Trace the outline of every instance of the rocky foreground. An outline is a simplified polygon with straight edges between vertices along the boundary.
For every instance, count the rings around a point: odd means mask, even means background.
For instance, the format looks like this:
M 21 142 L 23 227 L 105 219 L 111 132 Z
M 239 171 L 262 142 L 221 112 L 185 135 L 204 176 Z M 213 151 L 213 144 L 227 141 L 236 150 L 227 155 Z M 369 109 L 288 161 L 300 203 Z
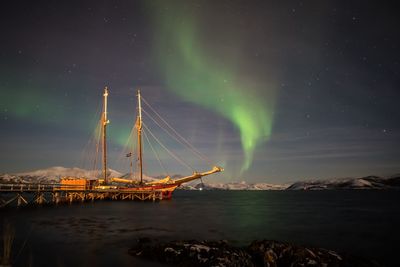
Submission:
M 382 266 L 376 262 L 338 253 L 333 251 L 319 248 L 309 248 L 298 246 L 292 244 L 268 240 L 254 241 L 247 247 L 236 247 L 231 245 L 226 241 L 198 241 L 194 240 L 186 241 L 174 241 L 162 243 L 146 238 L 141 238 L 134 247 L 129 250 L 131 255 L 145 259 L 157 261 L 174 266 L 217 266 L 236 267 L 255 266 L 282 267 L 311 266 L 342 267 L 359 266 L 361 267 Z

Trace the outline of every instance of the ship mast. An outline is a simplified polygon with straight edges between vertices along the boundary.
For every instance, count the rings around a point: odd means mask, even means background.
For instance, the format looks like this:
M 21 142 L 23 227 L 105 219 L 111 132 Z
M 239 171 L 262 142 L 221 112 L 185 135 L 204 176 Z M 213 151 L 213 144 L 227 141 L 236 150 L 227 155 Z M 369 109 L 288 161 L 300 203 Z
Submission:
M 138 161 L 139 159 L 140 184 L 144 183 L 143 182 L 143 172 L 142 153 L 142 140 L 141 136 L 142 126 L 142 117 L 141 102 L 141 98 L 140 91 L 139 89 L 137 94 L 138 100 L 138 114 L 136 126 L 137 130 L 138 142 L 138 154 L 139 156 Z
M 102 135 L 103 143 L 102 141 L 103 147 L 102 145 L 103 151 L 103 170 L 104 180 L 104 184 L 108 184 L 107 177 L 107 151 L 106 132 L 106 127 L 109 122 L 109 121 L 107 118 L 107 105 L 108 89 L 109 88 L 105 87 L 103 97 L 104 95 L 103 106 L 102 126 Z

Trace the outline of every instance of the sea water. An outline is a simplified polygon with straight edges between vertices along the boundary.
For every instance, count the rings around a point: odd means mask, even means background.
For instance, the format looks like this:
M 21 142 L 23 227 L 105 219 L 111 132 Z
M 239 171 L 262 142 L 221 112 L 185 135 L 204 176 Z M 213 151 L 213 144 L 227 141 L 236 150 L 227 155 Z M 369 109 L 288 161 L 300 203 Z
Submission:
M 388 266 L 395 266 L 398 261 L 397 251 L 400 247 L 400 191 L 344 190 L 342 191 L 176 191 L 172 200 L 159 202 L 101 201 L 67 205 L 0 210 L 0 235 L 3 231 L 4 223 L 11 223 L 15 232 L 15 239 L 12 251 L 14 266 L 111 266 L 161 266 L 161 264 L 140 260 L 129 255 L 128 251 L 139 237 L 147 237 L 164 241 L 182 239 L 225 239 L 238 246 L 244 246 L 256 239 L 266 239 L 290 242 L 295 244 L 316 247 L 322 247 L 363 257 L 376 260 Z

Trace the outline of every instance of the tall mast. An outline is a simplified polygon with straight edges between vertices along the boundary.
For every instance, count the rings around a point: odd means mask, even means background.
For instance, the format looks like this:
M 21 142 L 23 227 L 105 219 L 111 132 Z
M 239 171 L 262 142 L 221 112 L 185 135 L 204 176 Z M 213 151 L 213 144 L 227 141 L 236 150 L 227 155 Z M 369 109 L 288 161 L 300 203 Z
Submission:
M 141 137 L 142 125 L 142 117 L 141 102 L 141 98 L 140 91 L 139 89 L 137 94 L 138 100 L 138 115 L 136 127 L 137 127 L 138 145 L 139 164 L 140 178 L 140 184 L 144 183 L 143 182 L 143 173 L 142 154 L 142 141 Z
M 102 126 L 103 140 L 103 170 L 104 180 L 104 184 L 108 184 L 107 177 L 107 150 L 106 133 L 107 123 L 108 125 L 109 121 L 107 118 L 107 105 L 108 89 L 109 88 L 105 87 L 103 97 L 104 95 L 103 106 Z

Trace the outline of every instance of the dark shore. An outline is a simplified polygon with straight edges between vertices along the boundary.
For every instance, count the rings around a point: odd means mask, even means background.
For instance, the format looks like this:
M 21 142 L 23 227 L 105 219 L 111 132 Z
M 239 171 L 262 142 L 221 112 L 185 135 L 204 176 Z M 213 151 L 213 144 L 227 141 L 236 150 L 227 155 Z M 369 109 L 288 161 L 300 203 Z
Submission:
M 257 240 L 252 242 L 248 246 L 242 247 L 231 246 L 226 240 L 212 241 L 182 240 L 178 241 L 162 242 L 158 242 L 158 240 L 147 238 L 140 238 L 134 246 L 128 252 L 133 256 L 148 260 L 164 263 L 170 266 L 200 266 L 253 267 L 257 266 L 280 267 L 310 266 L 343 267 L 380 267 L 384 266 L 377 262 L 321 248 L 315 248 L 299 246 L 288 243 L 269 240 Z

